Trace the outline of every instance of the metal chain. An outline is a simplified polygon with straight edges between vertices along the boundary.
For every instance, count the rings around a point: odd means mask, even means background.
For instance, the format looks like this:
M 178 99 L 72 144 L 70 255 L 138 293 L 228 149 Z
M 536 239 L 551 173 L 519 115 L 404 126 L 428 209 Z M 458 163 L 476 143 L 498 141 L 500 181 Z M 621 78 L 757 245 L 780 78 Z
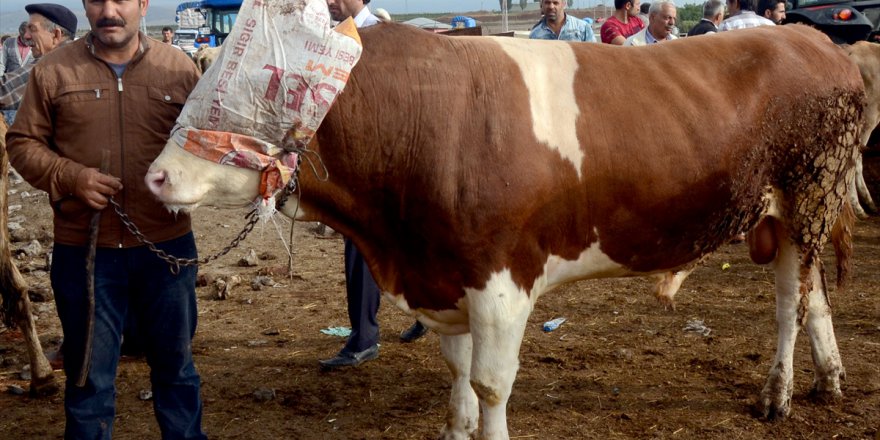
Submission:
M 192 266 L 200 264 L 206 264 L 228 253 L 240 243 L 254 228 L 259 218 L 256 207 L 245 216 L 248 220 L 241 232 L 221 251 L 213 255 L 201 259 L 193 258 L 181 258 L 170 255 L 164 251 L 156 247 L 154 243 L 147 238 L 132 221 L 130 217 L 124 212 L 120 204 L 110 196 L 109 201 L 113 206 L 114 210 L 128 230 L 133 235 L 142 243 L 148 246 L 149 250 L 153 252 L 159 258 L 168 263 L 170 267 L 170 271 L 175 275 L 179 274 L 181 266 Z
M 170 270 L 175 275 L 179 274 L 181 266 L 195 266 L 201 264 L 206 264 L 225 255 L 238 246 L 254 228 L 259 219 L 256 207 L 244 216 L 248 221 L 236 237 L 218 253 L 201 259 L 193 258 L 181 258 L 170 255 L 158 248 L 144 235 L 123 210 L 122 206 L 111 196 L 108 202 L 113 206 L 114 210 L 129 232 L 141 243 L 147 245 L 150 251 L 169 264 Z M 280 210 L 291 194 L 296 192 L 298 185 L 298 177 L 304 151 L 298 151 L 297 163 L 291 180 L 282 190 L 276 202 L 276 210 Z

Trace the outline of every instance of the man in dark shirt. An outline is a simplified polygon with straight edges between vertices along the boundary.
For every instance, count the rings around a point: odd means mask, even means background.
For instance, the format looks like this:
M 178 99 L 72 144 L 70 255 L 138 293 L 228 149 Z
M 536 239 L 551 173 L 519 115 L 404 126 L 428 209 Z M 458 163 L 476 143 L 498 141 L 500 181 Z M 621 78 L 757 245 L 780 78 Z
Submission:
M 722 0 L 707 0 L 703 6 L 703 17 L 699 23 L 692 28 L 687 35 L 688 37 L 718 32 L 718 28 L 724 17 L 724 11 L 725 5 Z

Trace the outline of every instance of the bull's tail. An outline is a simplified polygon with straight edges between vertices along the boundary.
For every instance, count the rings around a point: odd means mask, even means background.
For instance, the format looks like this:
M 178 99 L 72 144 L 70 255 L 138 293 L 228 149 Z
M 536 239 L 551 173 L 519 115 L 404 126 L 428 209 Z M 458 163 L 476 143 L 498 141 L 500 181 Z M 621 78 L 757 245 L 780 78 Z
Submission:
M 831 237 L 835 252 L 837 273 L 836 286 L 836 290 L 838 294 L 844 291 L 849 283 L 851 276 L 853 249 L 852 235 L 856 217 L 852 206 L 849 201 L 845 201 L 843 205 L 840 213 L 832 229 L 832 233 Z

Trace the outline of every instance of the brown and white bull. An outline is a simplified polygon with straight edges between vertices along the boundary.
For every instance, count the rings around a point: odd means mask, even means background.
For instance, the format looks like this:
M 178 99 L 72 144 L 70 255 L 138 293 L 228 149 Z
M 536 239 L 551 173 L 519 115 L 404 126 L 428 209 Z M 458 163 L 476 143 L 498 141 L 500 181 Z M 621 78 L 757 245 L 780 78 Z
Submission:
M 793 384 L 793 350 L 798 330 L 805 327 L 813 352 L 815 393 L 825 398 L 839 398 L 842 369 L 819 255 L 844 202 L 858 145 L 863 89 L 858 69 L 821 33 L 799 25 L 733 32 L 642 48 L 482 37 L 447 38 L 388 23 L 362 30 L 363 56 L 310 146 L 328 168 L 326 181 L 306 167 L 300 175 L 299 207 L 294 197 L 281 208 L 286 215 L 323 222 L 351 238 L 365 256 L 378 283 L 396 304 L 441 334 L 441 348 L 454 378 L 444 438 L 461 439 L 475 433 L 482 410 L 482 437 L 507 439 L 506 406 L 518 367 L 518 353 L 528 317 L 538 296 L 561 284 L 581 279 L 652 274 L 679 270 L 757 223 L 768 249 L 755 248 L 757 260 L 771 258 L 776 275 L 778 347 L 759 403 L 769 418 L 789 415 Z M 253 202 L 259 191 L 259 172 L 210 163 L 170 143 L 150 168 L 146 183 L 170 209 L 190 210 L 201 204 L 240 208 Z

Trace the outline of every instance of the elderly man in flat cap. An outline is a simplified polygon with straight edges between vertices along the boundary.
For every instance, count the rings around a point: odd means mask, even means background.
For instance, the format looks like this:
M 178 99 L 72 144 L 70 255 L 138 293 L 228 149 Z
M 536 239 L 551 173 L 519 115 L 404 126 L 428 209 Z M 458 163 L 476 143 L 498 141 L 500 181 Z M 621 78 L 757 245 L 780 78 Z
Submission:
M 8 123 L 12 124 L 33 66 L 39 58 L 61 45 L 73 40 L 77 26 L 77 18 L 68 8 L 55 4 L 32 4 L 26 6 L 25 10 L 29 13 L 29 20 L 26 27 L 24 38 L 32 48 L 33 57 L 17 69 L 4 74 L 0 78 L 0 107 L 3 111 Z

